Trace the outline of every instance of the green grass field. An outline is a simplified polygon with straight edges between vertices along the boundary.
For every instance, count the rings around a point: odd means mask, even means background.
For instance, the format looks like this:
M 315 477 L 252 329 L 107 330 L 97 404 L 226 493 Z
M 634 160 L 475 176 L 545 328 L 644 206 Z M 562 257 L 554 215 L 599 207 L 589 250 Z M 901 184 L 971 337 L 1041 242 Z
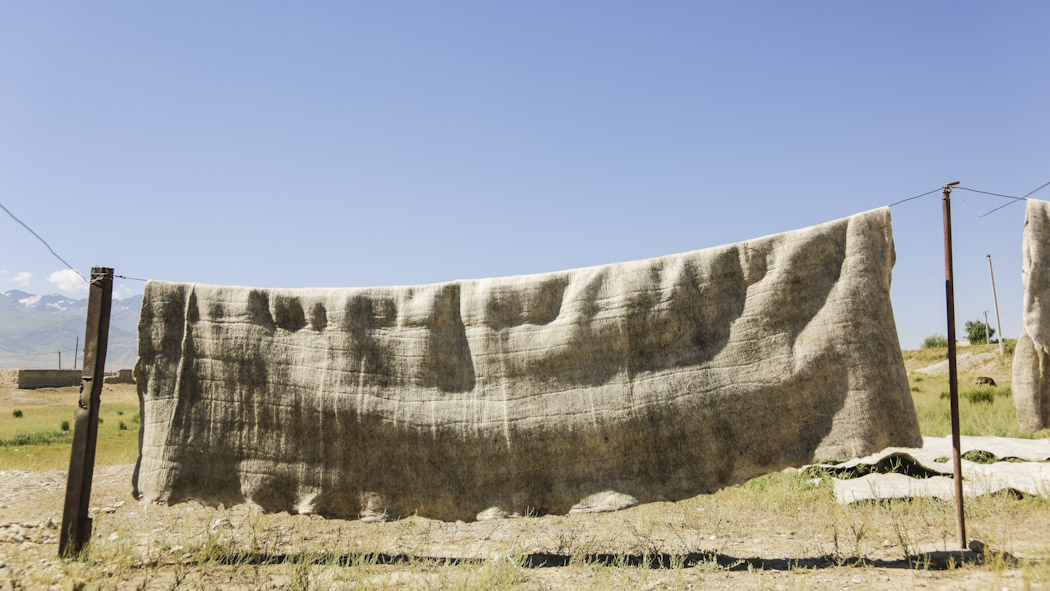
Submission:
M 1007 356 L 990 371 L 982 372 L 962 371 L 959 378 L 960 410 L 960 431 L 962 435 L 982 435 L 1021 438 L 1050 438 L 1050 429 L 1033 433 L 1022 428 L 1016 418 L 1010 383 L 1011 354 Z M 923 435 L 942 437 L 951 433 L 948 377 L 926 375 L 915 370 L 946 359 L 946 348 L 936 348 L 925 350 L 903 352 L 919 423 Z M 960 348 L 959 354 L 998 352 L 995 344 Z M 979 387 L 973 383 L 978 375 L 988 375 L 996 380 L 998 387 Z
M 64 469 L 68 467 L 78 391 L 76 387 L 17 392 L 0 394 L 0 469 L 37 470 Z M 137 442 L 139 427 L 139 410 L 134 385 L 105 386 L 103 391 L 96 454 L 96 466 L 133 463 L 137 456 Z M 63 430 L 63 422 L 67 422 L 68 430 Z

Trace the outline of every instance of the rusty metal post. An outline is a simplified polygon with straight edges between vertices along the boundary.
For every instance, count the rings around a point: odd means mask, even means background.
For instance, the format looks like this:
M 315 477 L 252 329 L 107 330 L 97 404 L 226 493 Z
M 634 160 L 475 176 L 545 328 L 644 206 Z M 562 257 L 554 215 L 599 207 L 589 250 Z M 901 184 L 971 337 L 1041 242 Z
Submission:
M 77 556 L 91 537 L 92 520 L 88 516 L 97 438 L 99 408 L 107 349 L 112 296 L 113 268 L 93 267 L 91 273 L 81 389 L 76 416 L 59 544 L 59 555 L 67 558 Z
M 949 383 L 953 457 L 953 472 L 956 503 L 958 532 L 961 549 L 966 550 L 968 546 L 966 536 L 963 497 L 963 487 L 961 471 L 961 442 L 960 435 L 955 323 L 951 225 L 950 198 L 952 187 L 960 183 L 956 181 L 945 185 L 943 189 L 943 214 L 944 228 L 946 294 Z

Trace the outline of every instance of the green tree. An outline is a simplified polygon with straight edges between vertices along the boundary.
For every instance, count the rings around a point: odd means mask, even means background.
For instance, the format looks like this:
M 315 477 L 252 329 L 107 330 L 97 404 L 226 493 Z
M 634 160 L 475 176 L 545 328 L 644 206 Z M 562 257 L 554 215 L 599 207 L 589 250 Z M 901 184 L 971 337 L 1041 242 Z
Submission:
M 977 344 L 989 342 L 992 336 L 994 336 L 995 330 L 991 328 L 985 323 L 979 320 L 974 321 L 967 321 L 965 324 L 965 330 L 967 331 L 968 339 L 971 344 Z

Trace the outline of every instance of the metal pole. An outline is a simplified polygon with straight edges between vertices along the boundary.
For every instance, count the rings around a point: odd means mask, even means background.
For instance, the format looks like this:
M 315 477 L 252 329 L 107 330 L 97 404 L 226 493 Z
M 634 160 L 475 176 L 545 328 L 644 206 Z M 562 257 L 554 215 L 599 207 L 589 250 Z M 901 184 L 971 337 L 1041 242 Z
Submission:
M 88 515 L 97 437 L 100 396 L 103 383 L 112 297 L 113 268 L 93 267 L 91 273 L 84 356 L 84 370 L 76 416 L 59 544 L 59 555 L 66 558 L 78 555 L 90 538 L 92 522 Z
M 1004 356 L 1004 336 L 1001 327 L 1000 317 L 996 290 L 991 255 L 987 255 L 993 293 L 993 299 L 995 306 L 995 310 L 997 322 L 997 330 L 1000 334 L 999 341 L 999 346 L 1000 356 Z
M 956 181 L 945 185 L 943 189 L 943 212 L 945 247 L 945 263 L 948 353 L 950 403 L 953 452 L 953 473 L 957 512 L 957 521 L 960 546 L 963 551 L 967 549 L 964 512 L 961 467 L 961 444 L 959 422 L 959 409 L 957 371 L 955 321 L 953 276 L 950 199 L 951 188 L 960 183 Z

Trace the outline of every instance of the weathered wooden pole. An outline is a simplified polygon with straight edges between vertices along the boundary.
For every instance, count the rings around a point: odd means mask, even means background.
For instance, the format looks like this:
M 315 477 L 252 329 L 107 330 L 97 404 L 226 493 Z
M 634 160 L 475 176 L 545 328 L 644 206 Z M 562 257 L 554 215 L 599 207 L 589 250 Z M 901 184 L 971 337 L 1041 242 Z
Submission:
M 103 383 L 112 298 L 113 268 L 93 267 L 91 273 L 81 389 L 76 416 L 59 544 L 59 556 L 72 557 L 78 555 L 90 538 L 92 522 L 88 515 L 96 447 L 100 398 Z
M 951 423 L 953 452 L 953 472 L 957 514 L 958 535 L 961 549 L 966 550 L 968 546 L 966 536 L 963 497 L 963 487 L 961 471 L 961 440 L 960 436 L 955 323 L 952 250 L 950 200 L 950 194 L 953 186 L 958 185 L 959 181 L 945 184 L 943 191 L 943 213 L 944 229 L 947 325 L 949 381 Z

